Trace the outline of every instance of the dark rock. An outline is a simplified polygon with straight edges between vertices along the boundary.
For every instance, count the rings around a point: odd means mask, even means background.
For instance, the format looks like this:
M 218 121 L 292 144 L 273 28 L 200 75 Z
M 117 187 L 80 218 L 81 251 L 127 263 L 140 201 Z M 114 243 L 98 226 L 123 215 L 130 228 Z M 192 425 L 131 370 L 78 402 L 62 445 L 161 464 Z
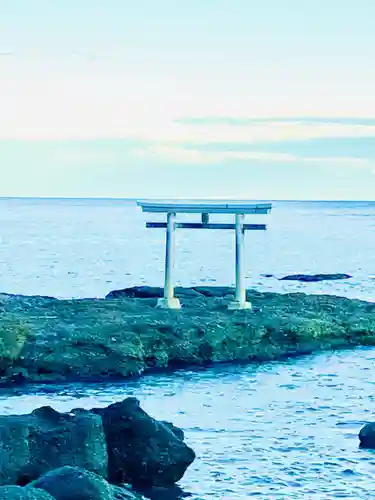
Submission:
M 42 407 L 27 415 L 12 415 L 0 417 L 0 433 L 1 467 L 0 481 L 2 485 L 12 484 L 25 485 L 50 470 L 66 465 L 73 465 L 82 467 L 106 477 L 108 456 L 103 426 L 100 416 L 94 414 L 84 410 L 76 410 L 70 413 L 60 413 L 49 407 Z
M 144 496 L 151 500 L 180 500 L 186 498 L 190 498 L 193 496 L 192 493 L 183 490 L 177 485 L 167 487 L 159 487 L 157 486 L 140 489 Z
M 25 488 L 24 487 L 11 485 L 12 486 L 4 486 L 0 487 L 0 500 L 56 500 L 50 494 L 43 490 L 38 489 L 29 487 Z
M 106 299 L 115 298 L 141 298 L 145 299 L 152 298 L 158 298 L 163 297 L 163 289 L 158 287 L 143 286 L 130 287 L 118 290 L 111 291 L 106 295 Z
M 194 290 L 200 294 L 208 298 L 224 297 L 228 296 L 232 296 L 234 293 L 234 289 L 229 287 L 211 286 L 207 287 L 197 286 L 199 287 L 194 287 Z
M 125 482 L 136 486 L 147 485 L 153 485 L 162 486 L 171 485 L 181 479 L 187 468 L 193 461 L 195 457 L 193 450 L 186 445 L 178 436 L 176 430 L 172 431 L 170 426 L 152 418 L 141 409 L 137 398 L 128 398 L 121 402 L 111 405 L 107 408 L 91 410 L 102 417 L 108 448 L 108 475 L 109 481 L 118 484 Z
M 336 280 L 349 279 L 353 276 L 346 274 L 337 273 L 335 274 L 319 274 L 309 275 L 301 274 L 289 275 L 282 278 L 280 280 L 307 282 L 318 282 L 332 280 Z
M 175 292 L 176 297 L 177 297 L 185 301 L 189 301 L 189 299 L 200 299 L 204 298 L 204 294 L 202 294 L 199 288 L 190 288 L 176 287 Z
M 361 429 L 359 435 L 360 445 L 362 448 L 366 448 L 375 449 L 375 423 L 368 423 Z
M 172 423 L 167 421 L 161 421 L 161 423 L 168 427 L 176 436 L 178 438 L 183 441 L 184 439 L 184 434 L 183 430 L 177 427 Z
M 60 413 L 49 407 L 42 407 L 27 415 L 0 416 L 0 443 L 1 459 L 0 480 L 2 485 L 15 484 L 23 486 L 32 482 L 32 486 L 42 487 L 55 496 L 55 492 L 40 485 L 51 484 L 58 489 L 64 482 L 72 484 L 72 488 L 63 490 L 59 498 L 70 498 L 76 488 L 89 499 L 88 492 L 92 486 L 97 492 L 108 484 L 98 476 L 106 478 L 109 470 L 109 479 L 116 484 L 127 482 L 137 485 L 170 485 L 181 479 L 186 469 L 195 458 L 194 452 L 183 442 L 184 432 L 171 423 L 154 420 L 141 409 L 138 401 L 133 397 L 103 409 L 95 409 L 91 411 L 77 409 L 69 413 Z M 116 498 L 135 498 L 131 496 L 124 496 L 126 492 L 116 489 Z
M 149 299 L 157 299 L 163 297 L 164 293 L 163 288 L 146 286 L 136 286 L 112 291 L 107 294 L 105 298 L 107 299 L 116 298 L 126 298 Z M 191 288 L 175 287 L 175 296 L 179 298 L 198 298 L 201 294 L 197 288 Z
M 78 467 L 65 466 L 61 468 L 50 471 L 29 485 L 33 487 L 33 489 L 38 488 L 47 492 L 57 500 L 140 500 L 144 497 L 128 489 L 110 485 L 105 479 L 98 475 Z

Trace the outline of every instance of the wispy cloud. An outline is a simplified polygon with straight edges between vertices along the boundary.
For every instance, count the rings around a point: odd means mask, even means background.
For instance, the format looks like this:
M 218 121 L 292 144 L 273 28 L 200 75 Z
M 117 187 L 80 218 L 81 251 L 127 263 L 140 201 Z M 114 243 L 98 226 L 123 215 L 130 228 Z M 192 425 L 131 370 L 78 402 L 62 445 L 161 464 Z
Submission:
M 204 151 L 197 149 L 163 145 L 153 145 L 136 151 L 135 155 L 139 157 L 149 157 L 171 161 L 176 163 L 191 164 L 203 164 L 219 162 L 224 162 L 228 160 L 248 161 L 249 160 L 266 161 L 287 162 L 293 160 L 292 155 L 263 152 L 252 152 L 230 151 L 212 152 Z
M 272 141 L 279 142 L 294 140 L 303 140 L 323 138 L 375 137 L 375 124 L 339 123 L 320 121 L 322 122 L 309 122 L 301 118 L 301 120 L 270 120 L 256 121 L 252 123 L 245 123 L 241 126 L 219 122 L 220 123 L 184 124 L 177 122 L 151 130 L 144 129 L 135 135 L 143 139 L 159 142 L 163 141 L 177 143 L 216 143 L 220 142 L 235 143 L 255 143 Z
M 18 122 L 17 128 L 12 132 L 13 122 L 4 123 L 3 131 L 0 123 L 0 138 L 23 138 L 56 140 L 61 139 L 122 139 L 152 143 L 158 147 L 195 145 L 201 147 L 208 145 L 232 145 L 234 150 L 246 144 L 250 146 L 265 143 L 281 144 L 292 141 L 304 141 L 322 139 L 350 139 L 375 138 L 375 119 L 346 119 L 302 118 L 242 119 L 220 119 L 217 123 L 214 118 L 208 118 L 198 123 L 194 119 L 174 120 L 159 113 L 131 113 L 119 106 L 115 107 L 107 106 L 102 109 L 103 115 L 108 121 L 108 126 L 99 133 L 96 129 L 100 120 L 88 105 L 80 103 L 87 124 L 75 120 L 65 132 L 60 129 L 51 130 L 47 128 L 48 120 L 46 115 L 43 125 L 30 127 L 30 123 Z M 36 115 L 37 109 L 30 109 L 29 120 Z M 61 116 L 61 123 L 68 121 L 68 112 Z
M 137 149 L 134 154 L 138 157 L 145 157 L 162 160 L 166 160 L 178 164 L 201 164 L 224 163 L 229 161 L 278 163 L 319 164 L 324 164 L 334 166 L 345 166 L 362 167 L 367 168 L 374 164 L 369 160 L 355 157 L 335 156 L 328 157 L 320 156 L 311 157 L 273 152 L 261 151 L 207 151 L 191 148 L 178 147 L 163 145 L 152 145 L 143 149 Z
M 354 125 L 358 126 L 363 125 L 370 125 L 375 126 L 375 117 L 328 117 L 310 116 L 300 117 L 296 116 L 292 117 L 279 117 L 281 116 L 267 117 L 215 116 L 196 116 L 194 117 L 183 117 L 176 120 L 177 123 L 188 125 L 225 125 L 240 126 L 269 123 L 290 123 L 324 125 L 328 124 L 349 125 Z

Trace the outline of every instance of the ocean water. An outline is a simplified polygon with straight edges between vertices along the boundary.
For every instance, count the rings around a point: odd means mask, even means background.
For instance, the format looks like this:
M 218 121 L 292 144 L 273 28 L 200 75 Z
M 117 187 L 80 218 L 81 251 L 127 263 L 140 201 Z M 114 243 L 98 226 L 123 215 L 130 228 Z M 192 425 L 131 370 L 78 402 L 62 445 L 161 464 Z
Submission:
M 11 293 L 52 295 L 60 298 L 79 297 L 102 297 L 111 290 L 139 284 L 162 285 L 164 268 L 164 230 L 145 228 L 145 220 L 160 220 L 164 217 L 143 214 L 133 201 L 119 200 L 74 200 L 0 199 L 0 290 Z M 305 291 L 309 293 L 327 293 L 373 300 L 375 285 L 375 262 L 372 254 L 375 244 L 375 202 L 275 202 L 271 214 L 264 216 L 247 216 L 247 222 L 268 223 L 267 232 L 248 232 L 246 238 L 246 256 L 247 286 L 260 290 L 287 291 Z M 176 238 L 176 284 L 185 286 L 200 285 L 234 285 L 234 235 L 232 231 L 210 231 L 178 230 Z M 327 273 L 343 272 L 354 276 L 349 280 L 316 284 L 280 281 L 276 278 L 293 273 Z M 273 278 L 264 278 L 263 274 L 274 274 Z M 228 218 L 215 216 L 224 221 Z
M 172 498 L 243 500 L 252 497 L 263 499 L 374 499 L 375 453 L 358 448 L 358 432 L 364 423 L 375 419 L 374 376 L 375 348 L 360 348 L 355 350 L 320 354 L 286 361 L 242 366 L 221 365 L 213 369 L 184 371 L 113 384 L 78 385 L 20 388 L 0 391 L 0 413 L 25 413 L 46 403 L 63 412 L 78 407 L 104 406 L 130 395 L 138 396 L 145 410 L 155 417 L 172 421 L 185 430 L 187 443 L 197 452 L 197 459 L 188 470 Z M 144 229 L 145 217 L 132 202 L 104 200 L 4 200 L 0 202 L 0 269 L 1 291 L 13 293 L 53 295 L 60 297 L 102 297 L 110 290 L 136 284 L 162 285 L 163 281 L 164 235 L 162 230 Z M 247 284 L 259 290 L 327 293 L 373 300 L 375 267 L 373 258 L 375 213 L 375 203 L 277 202 L 271 215 L 263 217 L 249 217 L 249 221 L 268 221 L 269 231 L 248 233 L 246 238 Z M 183 285 L 212 284 L 233 285 L 234 235 L 223 231 L 180 231 L 177 236 L 176 282 Z M 344 272 L 354 276 L 349 280 L 311 284 L 277 281 L 286 273 Z M 274 274 L 273 278 L 264 278 L 261 274 Z
M 320 354 L 287 361 L 243 366 L 224 365 L 213 369 L 192 371 L 183 371 L 170 375 L 146 376 L 139 380 L 113 384 L 78 385 L 32 388 L 25 394 L 24 389 L 0 394 L 0 413 L 25 413 L 45 404 L 50 405 L 60 411 L 69 411 L 74 408 L 103 407 L 130 395 L 140 398 L 142 407 L 154 417 L 170 421 L 184 429 L 186 442 L 195 450 L 197 457 L 179 484 L 180 490 L 169 496 L 161 494 L 157 500 L 177 499 L 204 500 L 208 499 L 243 500 L 252 497 L 260 499 L 307 499 L 340 499 L 365 500 L 374 498 L 375 451 L 359 449 L 358 432 L 365 422 L 374 420 L 375 401 L 373 369 L 375 361 L 375 349 L 363 349 Z

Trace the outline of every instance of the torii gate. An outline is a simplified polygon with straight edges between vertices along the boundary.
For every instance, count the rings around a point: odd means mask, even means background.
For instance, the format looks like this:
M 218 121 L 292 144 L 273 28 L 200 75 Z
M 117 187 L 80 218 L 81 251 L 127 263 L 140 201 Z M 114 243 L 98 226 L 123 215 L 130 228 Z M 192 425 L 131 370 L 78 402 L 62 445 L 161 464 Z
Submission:
M 251 304 L 246 301 L 246 294 L 244 264 L 244 238 L 246 230 L 266 230 L 267 226 L 263 224 L 244 224 L 245 214 L 268 214 L 272 208 L 272 203 L 253 204 L 245 203 L 206 202 L 202 203 L 192 202 L 186 202 L 167 203 L 159 201 L 140 201 L 136 204 L 141 207 L 143 212 L 150 213 L 167 213 L 167 222 L 146 222 L 146 228 L 166 228 L 165 274 L 164 297 L 158 300 L 158 307 L 169 309 L 180 309 L 181 305 L 179 299 L 174 296 L 173 272 L 175 259 L 175 228 L 190 229 L 214 229 L 235 230 L 236 241 L 235 264 L 236 285 L 234 301 L 229 304 L 228 308 L 232 310 L 251 309 Z M 176 222 L 176 213 L 201 213 L 201 223 L 189 222 Z M 209 214 L 231 214 L 235 216 L 235 223 L 209 223 Z

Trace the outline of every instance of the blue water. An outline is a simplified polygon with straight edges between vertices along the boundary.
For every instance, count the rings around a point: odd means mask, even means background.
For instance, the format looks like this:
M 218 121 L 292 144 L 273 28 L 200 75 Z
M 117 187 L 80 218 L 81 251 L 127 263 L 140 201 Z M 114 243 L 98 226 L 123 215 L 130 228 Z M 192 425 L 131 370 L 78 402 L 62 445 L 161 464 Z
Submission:
M 102 297 L 112 289 L 141 284 L 161 285 L 163 281 L 164 257 L 164 230 L 145 229 L 145 220 L 162 218 L 141 213 L 134 202 L 115 200 L 66 200 L 0 199 L 0 290 L 13 293 L 54 295 L 61 298 L 76 297 Z M 375 285 L 375 266 L 373 255 L 375 244 L 375 203 L 356 202 L 276 202 L 270 216 L 248 216 L 248 222 L 268 222 L 268 232 L 248 232 L 246 239 L 247 286 L 261 290 L 288 291 L 304 291 L 314 293 L 328 293 L 373 300 Z M 230 231 L 204 231 L 180 230 L 177 234 L 177 254 L 176 283 L 186 286 L 203 284 L 234 285 L 234 234 Z M 279 281 L 275 278 L 263 278 L 261 274 L 273 274 L 277 277 L 292 273 L 308 273 L 341 272 L 353 275 L 351 280 L 318 284 L 304 284 Z
M 245 366 L 225 366 L 203 371 L 185 371 L 169 375 L 147 376 L 140 380 L 115 384 L 62 386 L 34 389 L 0 393 L 0 413 L 23 413 L 43 404 L 50 404 L 59 410 L 106 405 L 130 395 L 137 395 L 146 411 L 157 418 L 170 420 L 185 430 L 187 443 L 197 452 L 197 458 L 179 485 L 192 500 L 215 499 L 241 500 L 251 497 L 263 499 L 374 499 L 375 453 L 358 449 L 358 431 L 366 421 L 375 420 L 374 349 L 357 349 L 335 353 L 326 353 L 288 361 Z M 161 285 L 163 276 L 163 231 L 144 229 L 145 216 L 130 201 L 62 200 L 48 201 L 26 200 L 0 200 L 0 224 L 1 230 L 0 263 L 1 290 L 6 292 L 55 295 L 61 297 L 102 296 L 112 289 L 141 283 Z M 375 203 L 320 203 L 275 203 L 273 213 L 268 217 L 269 232 L 247 234 L 247 253 L 248 285 L 260 290 L 322 292 L 373 300 L 375 265 L 373 260 L 375 212 Z M 182 232 L 178 234 L 176 279 L 183 284 L 233 284 L 233 234 L 222 232 Z M 352 280 L 314 284 L 301 284 L 260 277 L 264 272 L 281 276 L 294 272 L 344 272 L 354 275 Z M 248 218 L 259 222 L 263 217 Z
M 179 484 L 183 492 L 191 494 L 191 500 L 214 499 L 243 500 L 251 496 L 262 499 L 369 499 L 374 497 L 375 452 L 359 449 L 357 434 L 364 422 L 375 419 L 375 383 L 372 375 L 375 359 L 375 349 L 360 349 L 336 353 L 325 353 L 295 360 L 243 367 L 228 366 L 202 371 L 185 371 L 170 375 L 147 376 L 138 381 L 90 386 L 84 385 L 47 387 L 52 393 L 35 390 L 32 394 L 13 393 L 0 395 L 0 413 L 25 413 L 40 405 L 48 404 L 60 411 L 67 411 L 77 407 L 89 408 L 107 405 L 131 395 L 138 397 L 144 409 L 157 418 L 170 420 L 185 430 L 186 442 L 197 452 L 197 457 Z

